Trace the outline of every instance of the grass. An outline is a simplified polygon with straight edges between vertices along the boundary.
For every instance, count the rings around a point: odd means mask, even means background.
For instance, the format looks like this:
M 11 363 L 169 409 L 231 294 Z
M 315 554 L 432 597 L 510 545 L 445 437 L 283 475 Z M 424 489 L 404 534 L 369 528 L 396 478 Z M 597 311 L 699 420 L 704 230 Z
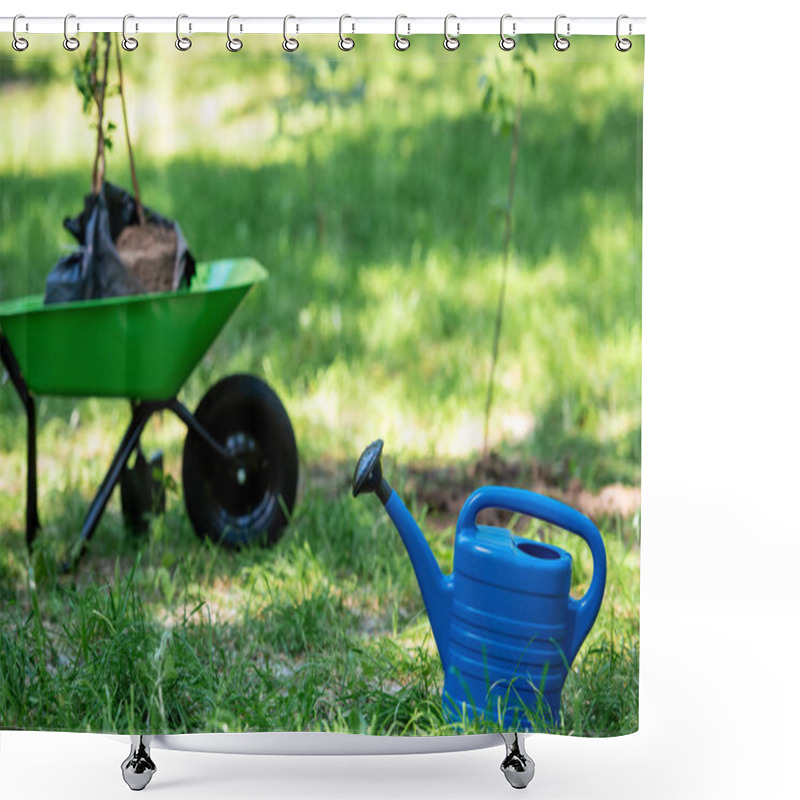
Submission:
M 410 565 L 395 530 L 367 504 L 340 498 L 311 497 L 300 507 L 289 531 L 274 549 L 233 553 L 195 542 L 185 523 L 174 536 L 175 509 L 156 522 L 147 542 L 103 543 L 103 550 L 123 552 L 113 557 L 95 553 L 77 576 L 67 580 L 45 575 L 38 582 L 28 575 L 28 590 L 7 601 L 0 629 L 0 703 L 5 727 L 83 730 L 195 731 L 200 730 L 315 730 L 432 735 L 462 730 L 445 721 L 441 709 L 442 671 Z M 603 610 L 565 686 L 561 731 L 604 735 L 636 729 L 638 666 L 638 559 L 626 537 L 636 541 L 636 531 L 626 524 L 618 535 L 606 533 L 610 576 Z M 591 576 L 587 555 L 577 548 L 574 573 L 577 592 L 585 589 Z M 450 557 L 452 528 L 429 535 L 441 560 Z M 568 546 L 566 534 L 539 535 L 542 539 Z
M 173 54 L 172 40 L 156 38 L 126 61 L 127 98 L 145 203 L 178 219 L 194 254 L 202 259 L 249 254 L 268 266 L 270 280 L 250 293 L 184 387 L 182 398 L 192 409 L 215 380 L 236 371 L 253 372 L 273 384 L 293 419 L 301 455 L 301 492 L 292 522 L 277 547 L 230 553 L 197 541 L 182 507 L 180 485 L 171 487 L 167 511 L 144 540 L 126 534 L 115 496 L 78 575 L 56 574 L 128 419 L 126 401 L 46 397 L 38 399 L 41 534 L 32 558 L 24 547 L 25 426 L 18 400 L 8 385 L 0 393 L 0 727 L 133 731 L 302 730 L 435 734 L 452 730 L 441 714 L 441 668 L 408 557 L 376 503 L 347 497 L 349 473 L 360 449 L 379 434 L 387 443 L 387 474 L 400 492 L 416 463 L 468 470 L 479 460 L 494 311 L 499 287 L 502 229 L 498 212 L 506 192 L 509 146 L 481 110 L 480 80 L 497 48 L 468 43 L 453 55 L 420 37 L 411 60 L 373 37 L 342 57 L 328 41 L 304 43 L 301 58 L 287 58 L 257 40 L 234 58 L 198 38 L 190 54 Z M 586 40 L 561 55 L 541 46 L 536 87 L 525 98 L 512 253 L 490 443 L 500 459 L 545 465 L 557 491 L 579 482 L 591 492 L 616 482 L 637 486 L 639 480 L 641 301 L 641 54 L 618 55 L 606 41 Z M 92 141 L 69 75 L 69 61 L 56 37 L 31 53 L 0 56 L 0 298 L 42 292 L 46 273 L 70 244 L 60 220 L 78 211 L 89 182 Z M 598 518 L 609 553 L 609 581 L 603 609 L 566 682 L 560 732 L 601 735 L 635 730 L 638 704 L 638 516 Z M 143 444 L 165 450 L 167 470 L 178 483 L 184 428 L 166 415 L 149 423 Z M 592 575 L 588 549 L 555 531 L 530 532 L 574 553 L 573 589 L 580 594 Z M 431 513 L 424 527 L 441 566 L 451 565 L 454 517 Z M 111 180 L 128 185 L 122 139 L 111 154 Z M 427 512 L 414 495 L 407 497 L 420 521 Z

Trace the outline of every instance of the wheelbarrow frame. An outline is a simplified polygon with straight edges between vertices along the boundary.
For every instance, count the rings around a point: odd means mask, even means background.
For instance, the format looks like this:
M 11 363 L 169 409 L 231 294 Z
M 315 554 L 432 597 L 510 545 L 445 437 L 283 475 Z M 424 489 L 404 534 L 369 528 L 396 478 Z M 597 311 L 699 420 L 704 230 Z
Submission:
M 132 413 L 130 421 L 106 473 L 87 511 L 79 537 L 72 549 L 68 566 L 76 564 L 84 553 L 95 531 L 114 489 L 119 482 L 124 467 L 137 445 L 147 423 L 154 413 L 165 410 L 171 411 L 219 457 L 229 460 L 236 459 L 226 449 L 219 444 L 177 397 L 162 401 L 131 401 Z M 26 540 L 29 550 L 33 546 L 37 533 L 41 528 L 38 512 L 37 469 L 37 439 L 35 399 L 29 391 L 16 358 L 6 337 L 0 333 L 0 356 L 26 412 L 27 422 Z

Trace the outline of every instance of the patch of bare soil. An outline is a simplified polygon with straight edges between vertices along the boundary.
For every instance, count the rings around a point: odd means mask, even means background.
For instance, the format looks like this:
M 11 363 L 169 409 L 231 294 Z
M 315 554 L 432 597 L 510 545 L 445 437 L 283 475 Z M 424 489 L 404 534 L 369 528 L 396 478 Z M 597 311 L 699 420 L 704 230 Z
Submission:
M 617 483 L 605 486 L 596 492 L 589 491 L 576 479 L 564 480 L 552 467 L 527 459 L 504 460 L 495 453 L 491 454 L 465 469 L 457 466 L 410 468 L 406 485 L 408 491 L 414 493 L 419 503 L 428 507 L 430 516 L 444 516 L 448 524 L 456 519 L 465 500 L 474 489 L 484 485 L 497 485 L 528 489 L 561 501 L 594 519 L 606 516 L 631 517 L 639 510 L 641 503 L 641 491 L 639 486 L 627 486 Z M 488 509 L 481 514 L 481 521 L 485 524 L 507 525 L 511 515 L 498 509 Z
M 499 485 L 527 489 L 562 501 L 593 519 L 610 516 L 631 517 L 639 511 L 641 504 L 641 487 L 613 483 L 594 491 L 587 490 L 578 479 L 566 478 L 557 467 L 522 458 L 506 459 L 492 452 L 488 456 L 468 466 L 461 464 L 432 465 L 428 464 L 413 464 L 402 467 L 402 472 L 394 477 L 386 471 L 386 477 L 405 499 L 413 498 L 419 506 L 428 508 L 427 521 L 434 525 L 445 527 L 454 524 L 464 503 L 471 492 L 483 485 Z M 349 489 L 352 473 L 346 465 L 330 461 L 323 461 L 309 466 L 304 477 L 308 486 L 319 489 L 331 496 Z M 488 509 L 479 517 L 482 524 L 507 525 L 511 515 L 500 510 Z
M 122 230 L 115 244 L 118 253 L 124 265 L 142 284 L 148 292 L 172 291 L 175 287 L 175 279 L 177 248 L 177 235 L 175 229 L 151 223 L 143 225 L 131 225 Z

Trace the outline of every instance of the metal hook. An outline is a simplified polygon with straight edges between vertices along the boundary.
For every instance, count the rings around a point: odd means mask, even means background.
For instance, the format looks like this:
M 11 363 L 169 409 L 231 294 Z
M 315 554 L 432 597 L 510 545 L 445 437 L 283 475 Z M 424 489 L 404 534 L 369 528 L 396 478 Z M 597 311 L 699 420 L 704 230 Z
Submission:
M 340 17 L 339 24 L 339 39 L 338 46 L 343 51 L 349 51 L 353 49 L 355 45 L 355 43 L 353 39 L 349 37 L 344 37 L 343 32 L 343 23 L 345 19 L 353 19 L 349 14 L 345 14 Z
M 454 51 L 459 48 L 460 43 L 459 39 L 455 37 L 451 37 L 448 32 L 448 23 L 450 19 L 457 18 L 457 15 L 453 14 L 449 14 L 445 17 L 444 24 L 444 38 L 443 45 L 446 50 L 450 51 Z M 457 23 L 457 32 L 459 27 Z
M 616 27 L 616 34 L 617 40 L 615 44 L 616 49 L 621 52 L 626 52 L 630 50 L 632 46 L 632 42 L 626 38 L 621 38 L 620 33 L 620 22 L 624 19 L 629 19 L 628 15 L 621 15 L 617 18 Z M 631 33 L 632 27 L 629 22 L 629 34 Z
M 23 15 L 19 14 L 14 16 L 12 24 L 12 34 L 13 38 L 12 42 L 12 46 L 14 50 L 21 52 L 27 49 L 29 45 L 28 40 L 17 35 L 17 20 L 26 18 Z
M 226 47 L 231 52 L 237 52 L 242 49 L 243 43 L 240 39 L 231 37 L 231 21 L 240 18 L 236 15 L 232 15 L 228 17 L 227 26 L 227 38 Z
M 406 51 L 410 46 L 410 39 L 399 36 L 399 19 L 407 19 L 406 15 L 402 14 L 395 17 L 395 38 L 394 47 L 399 51 Z M 407 23 L 408 31 L 410 34 L 410 24 Z
M 296 17 L 292 15 L 288 15 L 284 18 L 283 31 L 284 40 L 282 44 L 284 50 L 288 52 L 294 52 L 299 48 L 300 44 L 297 39 L 288 37 L 287 32 L 287 24 L 289 19 L 296 19 Z
M 555 17 L 554 30 L 555 39 L 554 42 L 554 47 L 557 51 L 562 52 L 566 51 L 569 48 L 570 44 L 569 40 L 560 36 L 558 30 L 558 26 L 559 20 L 567 18 L 565 14 L 560 14 Z M 567 36 L 570 32 L 570 23 L 567 23 Z
M 177 49 L 184 52 L 190 49 L 192 45 L 191 39 L 182 35 L 180 31 L 180 23 L 182 19 L 188 18 L 188 14 L 179 14 L 176 19 L 176 40 L 175 45 Z M 188 30 L 191 31 L 191 23 Z
M 80 45 L 79 40 L 75 37 L 69 36 L 68 31 L 68 21 L 72 18 L 76 18 L 76 14 L 66 14 L 64 21 L 64 38 L 63 47 L 69 51 L 74 51 L 78 49 Z M 79 28 L 76 24 L 76 32 Z
M 516 40 L 504 34 L 504 23 L 506 19 L 512 18 L 512 14 L 503 14 L 500 20 L 500 40 L 499 45 L 502 50 L 507 51 L 513 50 L 516 44 Z M 515 22 L 512 27 L 512 32 L 516 33 Z
M 126 14 L 123 18 L 122 25 L 122 40 L 121 44 L 123 49 L 129 52 L 135 50 L 138 46 L 138 40 L 133 37 L 128 37 L 127 32 L 127 21 L 130 19 L 134 19 L 134 15 L 130 14 Z M 135 29 L 138 30 L 138 24 Z

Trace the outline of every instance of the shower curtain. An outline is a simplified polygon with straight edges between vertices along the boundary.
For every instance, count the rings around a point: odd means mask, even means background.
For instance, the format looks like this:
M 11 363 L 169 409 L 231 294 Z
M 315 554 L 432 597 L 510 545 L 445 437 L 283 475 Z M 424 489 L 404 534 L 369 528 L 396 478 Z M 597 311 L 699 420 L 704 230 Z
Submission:
M 471 36 L 450 52 L 436 36 L 410 37 L 411 46 L 395 48 L 391 37 L 360 35 L 350 50 L 335 35 L 299 36 L 296 50 L 272 36 L 243 36 L 241 49 L 217 35 L 197 35 L 185 51 L 167 34 L 141 36 L 136 50 L 119 48 L 119 36 L 79 34 L 80 47 L 68 53 L 60 36 L 35 36 L 26 51 L 0 49 L 0 323 L 8 381 L 0 390 L 0 729 L 135 733 L 314 731 L 424 737 L 524 729 L 580 736 L 631 734 L 638 726 L 641 338 L 641 160 L 643 40 L 621 53 L 613 36 L 577 37 L 561 52 L 548 36 L 518 35 L 514 49 L 499 49 L 497 36 Z M 169 286 L 119 288 L 103 270 L 136 271 L 119 238 L 144 220 L 185 240 L 191 261 L 166 257 Z M 482 497 L 481 528 L 463 527 L 468 496 L 485 485 L 521 491 Z M 105 502 L 93 503 L 121 441 L 131 443 Z M 41 303 L 55 278 L 77 290 L 72 302 Z M 501 549 L 468 563 L 478 534 Z M 82 541 L 88 509 L 97 524 Z M 506 562 L 508 547 L 528 561 Z M 36 415 L 33 458 L 28 424 Z M 378 497 L 352 495 L 366 484 Z M 29 501 L 34 472 L 38 507 Z M 142 439 L 129 439 L 131 417 Z

